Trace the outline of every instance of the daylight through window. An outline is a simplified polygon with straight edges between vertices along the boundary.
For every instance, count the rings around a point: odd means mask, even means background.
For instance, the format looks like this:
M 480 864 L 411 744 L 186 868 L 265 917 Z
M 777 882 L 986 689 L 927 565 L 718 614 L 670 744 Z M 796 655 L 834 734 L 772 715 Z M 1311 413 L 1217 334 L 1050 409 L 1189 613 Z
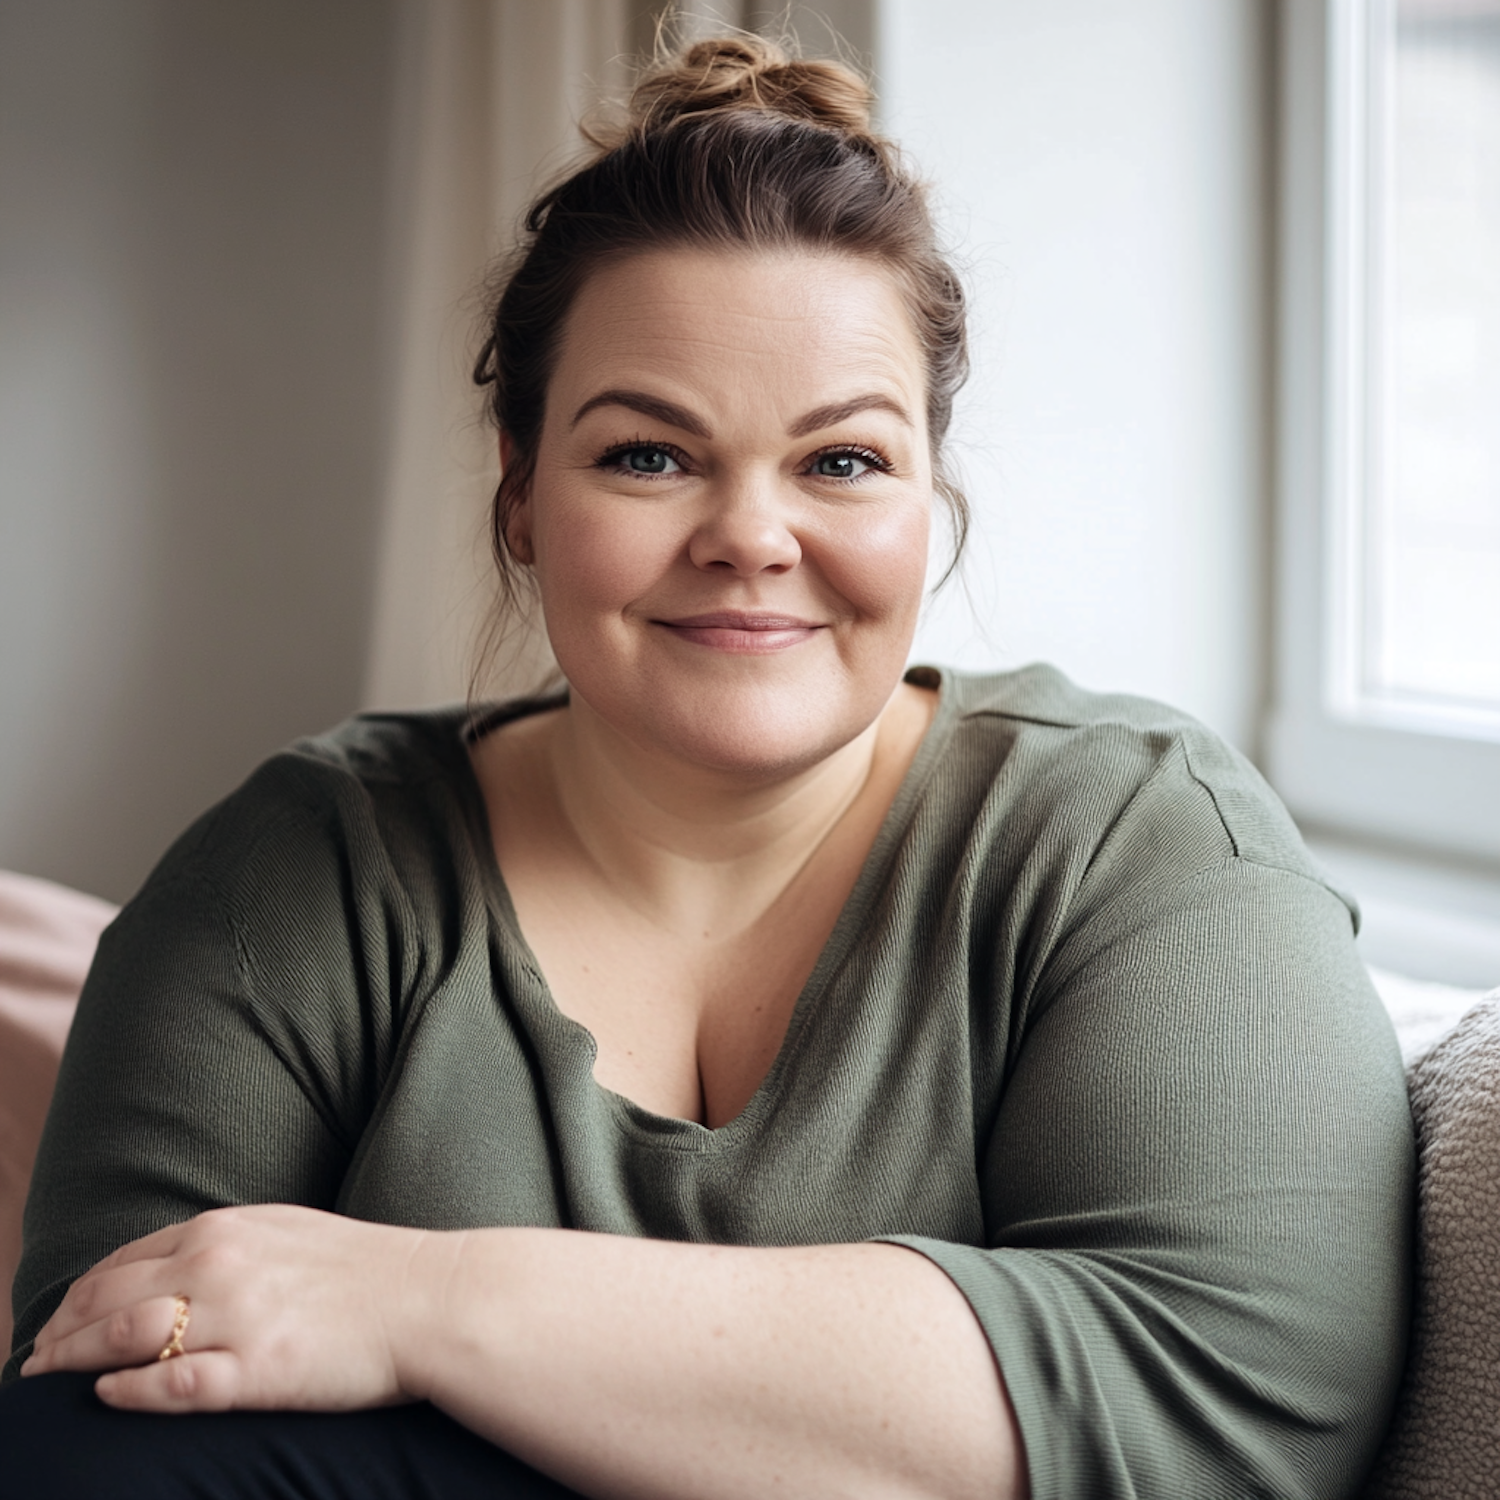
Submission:
M 1373 0 L 1347 8 L 1348 24 L 1366 31 L 1350 49 L 1342 112 L 1347 166 L 1346 212 L 1330 272 L 1349 289 L 1343 338 L 1336 342 L 1336 404 L 1342 396 L 1344 442 L 1335 449 L 1343 505 L 1334 561 L 1337 572 L 1333 705 L 1342 715 L 1441 732 L 1500 737 L 1500 0 Z

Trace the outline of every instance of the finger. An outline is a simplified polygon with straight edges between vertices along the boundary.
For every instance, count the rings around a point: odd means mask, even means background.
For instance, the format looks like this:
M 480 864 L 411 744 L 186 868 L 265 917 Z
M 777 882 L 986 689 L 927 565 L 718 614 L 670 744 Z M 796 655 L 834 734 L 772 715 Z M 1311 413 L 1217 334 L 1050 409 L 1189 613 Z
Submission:
M 226 1235 L 233 1235 L 247 1223 L 277 1213 L 309 1214 L 313 1211 L 276 1205 L 247 1209 L 233 1206 L 205 1211 L 188 1220 L 170 1225 L 122 1245 L 94 1265 L 74 1282 L 69 1294 L 126 1266 L 143 1262 L 162 1261 L 213 1245 L 226 1243 Z
M 194 1221 L 190 1219 L 163 1228 L 130 1241 L 116 1249 L 96 1264 L 80 1281 L 100 1272 L 142 1259 L 165 1258 L 176 1250 Z
M 101 1376 L 95 1383 L 96 1394 L 107 1404 L 121 1409 L 170 1413 L 229 1410 L 236 1405 L 241 1383 L 239 1358 L 226 1350 L 207 1350 L 132 1369 L 119 1370 Z
M 166 1260 L 179 1248 L 192 1221 L 170 1226 L 121 1246 L 97 1262 L 74 1281 L 59 1308 L 86 1296 L 97 1281 L 126 1266 L 143 1262 Z
M 177 1295 L 179 1289 L 172 1277 L 173 1268 L 163 1258 L 106 1268 L 102 1264 L 86 1277 L 75 1282 L 49 1320 L 38 1333 L 35 1344 L 41 1350 L 120 1310 L 155 1297 Z
M 173 1296 L 154 1296 L 119 1308 L 36 1350 L 21 1369 L 27 1376 L 59 1371 L 85 1371 L 114 1370 L 155 1362 L 171 1341 L 178 1317 L 177 1299 Z M 199 1334 L 201 1347 L 202 1326 L 191 1328 L 191 1317 L 183 1339 Z

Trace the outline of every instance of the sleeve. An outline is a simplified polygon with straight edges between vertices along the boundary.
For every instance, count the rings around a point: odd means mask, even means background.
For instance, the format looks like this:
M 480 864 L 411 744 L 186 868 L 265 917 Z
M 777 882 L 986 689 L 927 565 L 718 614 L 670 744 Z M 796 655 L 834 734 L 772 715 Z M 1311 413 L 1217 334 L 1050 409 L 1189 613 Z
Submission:
M 342 826 L 336 798 L 320 809 L 302 773 L 272 763 L 180 840 L 102 938 L 80 1001 L 35 1165 L 25 1218 L 23 1255 L 12 1293 L 17 1326 L 5 1379 L 13 1378 L 35 1335 L 77 1276 L 121 1244 L 211 1208 L 264 1201 L 332 1208 L 385 1069 L 394 1028 L 387 976 L 394 967 L 395 915 L 358 871 L 370 860 Z
M 999 1110 L 977 1149 L 987 1243 L 980 1247 L 902 1238 L 939 1265 L 967 1296 L 992 1345 L 1024 1436 L 1034 1500 L 1223 1496 L 1326 1500 L 1355 1492 L 1389 1413 L 1404 1356 L 1414 1153 L 1403 1076 L 1392 1031 L 1353 946 L 1350 908 L 1307 870 L 1305 857 L 1267 848 L 1255 829 L 1239 839 L 1210 788 L 1169 776 L 1135 800 L 1090 864 L 1034 980 Z

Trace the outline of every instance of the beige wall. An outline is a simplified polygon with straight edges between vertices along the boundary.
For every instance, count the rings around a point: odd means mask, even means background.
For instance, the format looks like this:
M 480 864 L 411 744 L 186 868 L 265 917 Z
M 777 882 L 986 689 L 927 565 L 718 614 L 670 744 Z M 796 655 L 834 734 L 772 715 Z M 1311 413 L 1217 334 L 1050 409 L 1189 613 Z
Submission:
M 382 289 L 394 24 L 387 0 L 252 0 L 0 0 L 0 706 L 0 864 L 118 898 L 128 894 L 169 839 L 281 742 L 336 720 L 356 707 L 364 670 L 383 442 Z

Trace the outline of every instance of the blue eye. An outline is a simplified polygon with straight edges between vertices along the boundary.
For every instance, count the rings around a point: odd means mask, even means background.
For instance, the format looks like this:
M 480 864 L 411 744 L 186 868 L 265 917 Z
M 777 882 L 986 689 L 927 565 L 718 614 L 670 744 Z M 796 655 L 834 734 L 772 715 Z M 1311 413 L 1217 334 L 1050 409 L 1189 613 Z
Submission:
M 618 453 L 616 461 L 632 472 L 647 475 L 660 475 L 674 472 L 680 467 L 667 451 L 659 447 L 641 446 Z
M 818 477 L 840 480 L 857 479 L 879 467 L 872 456 L 866 456 L 856 452 L 845 450 L 825 453 L 814 459 L 810 472 Z

